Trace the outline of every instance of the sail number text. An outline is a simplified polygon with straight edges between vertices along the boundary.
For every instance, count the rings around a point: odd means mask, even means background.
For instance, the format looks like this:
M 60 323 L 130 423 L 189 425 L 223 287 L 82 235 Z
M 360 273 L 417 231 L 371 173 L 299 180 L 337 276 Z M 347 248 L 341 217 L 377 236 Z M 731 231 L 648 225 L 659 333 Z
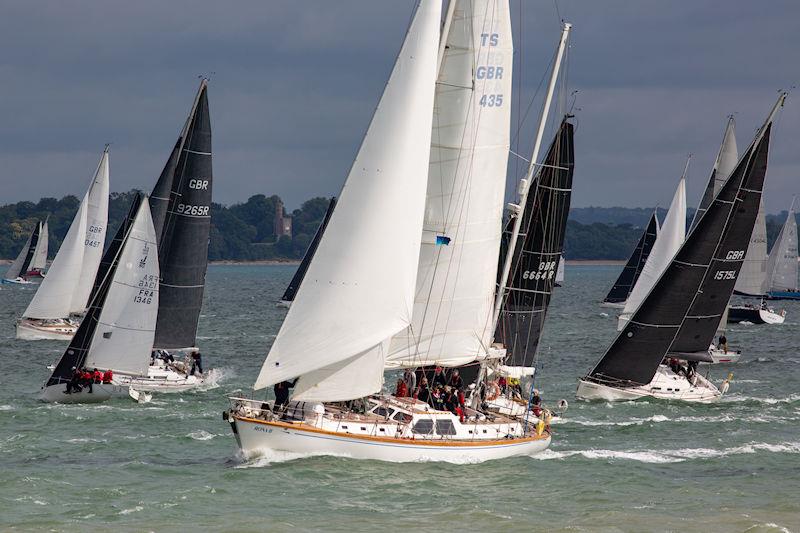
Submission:
M 202 216 L 208 215 L 209 211 L 209 206 L 188 205 L 180 203 L 177 207 L 177 213 L 182 214 Z
M 714 275 L 715 280 L 736 280 L 736 270 L 722 270 L 720 271 L 716 271 Z
M 103 231 L 103 226 L 98 226 L 92 225 L 88 227 L 87 233 L 89 238 L 85 238 L 85 246 L 94 247 L 100 247 L 102 243 L 98 235 Z
M 538 271 L 525 271 L 522 277 L 526 280 L 535 280 L 548 279 L 553 277 L 555 273 L 556 261 L 544 261 L 539 263 Z
M 744 250 L 730 250 L 732 251 L 728 251 L 726 256 L 726 260 L 739 260 L 744 258 L 745 252 Z

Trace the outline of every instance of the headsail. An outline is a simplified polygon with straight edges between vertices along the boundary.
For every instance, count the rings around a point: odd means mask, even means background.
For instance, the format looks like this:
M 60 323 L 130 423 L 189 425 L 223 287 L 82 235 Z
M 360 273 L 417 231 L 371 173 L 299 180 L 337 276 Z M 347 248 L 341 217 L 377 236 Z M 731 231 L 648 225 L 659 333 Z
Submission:
M 787 214 L 787 218 L 774 244 L 768 260 L 768 277 L 769 291 L 798 291 L 798 249 L 797 226 L 793 201 Z
M 680 179 L 668 212 L 655 243 L 647 259 L 639 277 L 630 293 L 619 319 L 617 329 L 621 330 L 631 315 L 636 311 L 682 245 L 685 239 L 686 223 L 686 194 L 685 189 L 686 169 Z
M 658 220 L 655 211 L 626 264 L 616 281 L 603 301 L 609 303 L 616 303 L 620 304 L 625 303 L 629 295 L 637 281 L 657 239 L 659 231 L 659 225 Z
M 305 253 L 302 260 L 280 300 L 283 302 L 292 302 L 299 288 L 308 269 L 310 262 L 314 255 L 334 209 L 336 204 L 336 198 L 331 198 L 326 212 L 323 219 Z
M 705 212 L 723 185 L 734 169 L 738 161 L 738 150 L 735 135 L 735 121 L 732 114 L 728 119 L 724 133 L 723 140 L 701 201 L 695 214 L 689 231 L 694 228 L 696 224 Z
M 172 180 L 170 199 L 159 244 L 159 261 L 161 272 L 158 318 L 155 340 L 155 348 L 189 348 L 195 346 L 197 326 L 202 305 L 207 264 L 211 214 L 212 176 L 211 130 L 207 92 L 207 82 L 204 78 L 201 82 L 193 112 L 189 120 Z
M 321 401 L 350 399 L 379 391 L 382 383 L 384 361 L 388 340 L 411 323 L 423 220 L 430 144 L 441 0 L 422 0 L 417 9 L 396 62 L 340 195 L 335 209 L 301 286 L 264 363 L 254 387 L 258 389 L 300 376 L 294 398 Z
M 39 237 L 35 247 L 34 255 L 29 268 L 32 270 L 42 270 L 46 267 L 49 244 L 49 217 L 42 223 L 40 223 Z
M 734 293 L 742 295 L 757 296 L 763 296 L 767 290 L 766 284 L 767 278 L 767 239 L 764 207 L 762 199 L 749 245 L 742 268 L 736 283 Z
M 500 241 L 505 182 L 510 141 L 510 99 L 512 83 L 513 48 L 508 0 L 466 0 L 456 4 L 445 40 L 436 86 L 430 149 L 430 164 L 427 170 L 427 193 L 412 324 L 392 340 L 388 363 L 399 366 L 419 366 L 431 364 L 455 366 L 486 357 L 492 338 L 492 306 Z
M 38 240 L 41 229 L 41 223 L 38 223 L 33 229 L 21 250 L 5 274 L 5 278 L 12 280 L 19 277 L 27 272 L 27 267 L 30 263 L 34 255 L 34 251 Z
M 68 382 L 72 374 L 72 367 L 80 368 L 86 366 L 125 372 L 140 375 L 146 373 L 153 339 L 158 295 L 158 270 L 156 241 L 148 204 L 145 199 L 139 208 L 134 222 L 130 225 L 105 277 L 80 326 L 47 382 L 47 386 Z
M 507 286 L 507 294 L 495 338 L 499 342 L 503 343 L 508 353 L 504 365 L 516 367 L 533 365 L 555 282 L 555 275 L 562 252 L 567 220 L 569 214 L 574 168 L 574 128 L 566 117 L 562 122 L 528 195 L 510 277 Z M 504 232 L 500 262 L 505 259 L 508 243 L 511 238 L 510 223 Z
M 649 383 L 667 352 L 688 352 L 707 351 L 733 289 L 757 215 L 767 166 L 768 150 L 772 119 L 786 96 L 783 92 L 769 117 L 723 187 L 653 288 L 590 374 L 594 378 L 634 384 Z

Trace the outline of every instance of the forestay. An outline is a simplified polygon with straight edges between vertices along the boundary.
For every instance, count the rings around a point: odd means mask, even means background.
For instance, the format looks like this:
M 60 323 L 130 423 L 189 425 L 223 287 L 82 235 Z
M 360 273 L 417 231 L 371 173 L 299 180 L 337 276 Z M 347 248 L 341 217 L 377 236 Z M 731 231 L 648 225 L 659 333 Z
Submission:
M 787 218 L 774 244 L 768 260 L 769 286 L 769 291 L 798 291 L 798 251 L 797 226 L 793 201 L 787 214 Z
M 507 0 L 462 0 L 457 3 L 449 30 L 436 86 L 424 220 L 412 325 L 392 340 L 388 364 L 403 366 L 441 365 L 455 366 L 486 357 L 492 338 L 492 309 L 501 232 L 504 195 L 510 139 L 510 118 L 513 54 L 510 14 Z
M 422 0 L 415 14 L 396 62 L 315 255 L 254 385 L 257 389 L 300 376 L 295 399 L 323 401 L 345 400 L 380 391 L 385 355 L 383 351 L 390 338 L 411 324 L 424 212 L 438 43 L 438 28 L 441 12 L 441 0 Z
M 783 95 L 736 168 L 658 281 L 591 373 L 593 377 L 637 384 L 649 383 L 667 352 L 694 352 L 696 347 L 707 350 L 732 292 L 756 218 L 766 171 L 771 122 L 785 95 Z
M 650 220 L 626 264 L 622 271 L 604 300 L 604 302 L 621 304 L 626 302 L 630 293 L 637 281 L 657 239 L 659 231 L 659 225 L 656 213 L 654 212 Z

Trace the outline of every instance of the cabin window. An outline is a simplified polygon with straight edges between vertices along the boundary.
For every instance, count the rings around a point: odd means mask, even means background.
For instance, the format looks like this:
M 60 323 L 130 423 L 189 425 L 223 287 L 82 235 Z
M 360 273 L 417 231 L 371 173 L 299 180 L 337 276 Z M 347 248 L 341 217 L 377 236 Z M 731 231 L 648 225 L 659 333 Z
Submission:
M 347 430 L 348 428 L 348 426 L 344 425 L 340 426 L 343 428 L 341 429 Z
M 452 421 L 447 419 L 436 419 L 436 430 L 439 435 L 456 435 L 456 430 Z
M 360 428 L 362 431 L 366 431 L 368 429 L 364 426 L 360 426 L 362 427 Z
M 385 417 L 390 417 L 394 412 L 394 410 L 392 409 L 387 408 L 383 407 L 378 407 L 373 410 L 374 415 Z
M 421 419 L 416 422 L 412 428 L 412 432 L 416 434 L 423 434 L 428 435 L 433 433 L 433 419 Z
M 401 422 L 406 423 L 411 421 L 412 417 L 410 414 L 405 413 L 401 411 L 397 411 L 392 418 L 394 420 Z
M 652 390 L 661 390 L 661 387 L 652 387 Z

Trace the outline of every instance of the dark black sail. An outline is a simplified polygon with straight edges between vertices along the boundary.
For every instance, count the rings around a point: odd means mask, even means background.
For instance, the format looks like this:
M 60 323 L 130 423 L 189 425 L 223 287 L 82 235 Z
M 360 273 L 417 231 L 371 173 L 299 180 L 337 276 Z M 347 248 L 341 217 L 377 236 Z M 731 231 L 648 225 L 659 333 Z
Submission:
M 606 303 L 623 303 L 627 300 L 643 269 L 658 235 L 658 222 L 655 211 L 646 228 L 619 276 L 606 297 L 603 301 Z
M 211 215 L 212 176 L 211 130 L 207 94 L 207 81 L 202 80 L 195 106 L 188 122 L 185 135 L 174 173 L 169 203 L 159 244 L 159 262 L 161 270 L 161 279 L 159 289 L 159 307 L 154 346 L 158 348 L 189 348 L 195 345 L 197 326 L 203 298 L 207 262 Z
M 723 186 L 659 280 L 590 374 L 590 378 L 632 385 L 649 383 L 667 352 L 686 352 L 707 351 L 732 292 L 747 249 L 757 214 L 766 171 L 772 114 Z
M 69 382 L 72 376 L 72 367 L 81 368 L 85 361 L 104 305 L 117 268 L 122 248 L 130 232 L 132 221 L 135 217 L 142 200 L 140 194 L 133 201 L 133 206 L 102 259 L 95 282 L 100 281 L 100 285 L 93 290 L 86 313 L 70 343 L 55 368 L 45 386 L 50 386 Z M 103 277 L 100 276 L 100 270 L 104 271 Z
M 39 232 L 41 227 L 41 223 L 37 223 L 19 254 L 6 273 L 5 278 L 13 280 L 28 272 L 29 267 L 32 262 L 39 236 Z
M 92 302 L 100 290 L 106 277 L 113 272 L 112 268 L 126 237 L 130 227 L 133 223 L 142 201 L 142 194 L 136 194 L 133 199 L 127 215 L 122 221 L 113 239 L 102 256 L 89 298 L 87 302 Z
M 173 184 L 173 180 L 183 141 L 182 135 L 176 142 L 153 190 L 150 197 L 150 207 L 157 241 L 160 245 L 165 220 L 167 213 Z
M 555 276 L 563 250 L 564 237 L 570 204 L 574 166 L 574 129 L 567 116 L 563 120 L 547 154 L 540 172 L 531 187 L 521 226 L 518 245 L 516 246 L 506 294 L 495 339 L 504 344 L 508 352 L 505 364 L 511 366 L 529 366 L 533 363 L 555 282 Z M 504 261 L 511 234 L 510 220 L 505 228 L 501 247 L 500 262 Z
M 282 302 L 292 302 L 300 286 L 324 232 L 336 204 L 336 198 L 331 198 L 330 202 L 323 220 L 317 230 L 313 239 L 305 253 L 303 258 L 294 275 L 281 298 Z

